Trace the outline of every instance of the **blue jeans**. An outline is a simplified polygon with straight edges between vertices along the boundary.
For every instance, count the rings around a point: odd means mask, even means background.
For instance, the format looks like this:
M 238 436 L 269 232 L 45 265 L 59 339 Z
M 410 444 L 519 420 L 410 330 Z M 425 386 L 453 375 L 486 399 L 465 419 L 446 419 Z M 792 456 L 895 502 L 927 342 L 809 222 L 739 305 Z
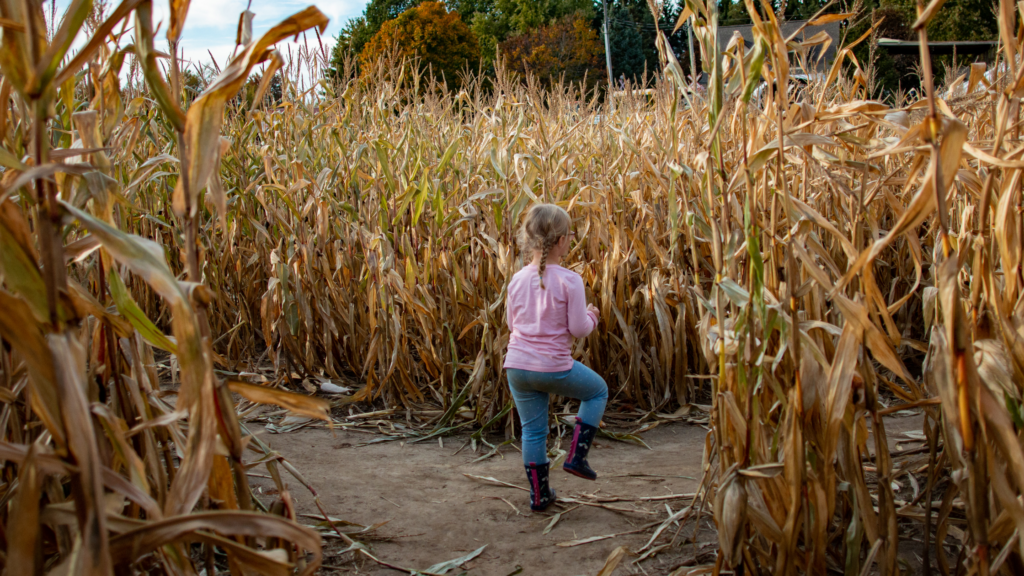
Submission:
M 577 361 L 571 369 L 563 372 L 539 372 L 516 369 L 506 369 L 509 385 L 522 425 L 522 450 L 524 465 L 548 463 L 546 444 L 548 429 L 548 416 L 549 394 L 579 399 L 581 403 L 578 416 L 586 424 L 596 426 L 600 423 L 608 398 L 608 388 L 602 377 L 589 368 Z

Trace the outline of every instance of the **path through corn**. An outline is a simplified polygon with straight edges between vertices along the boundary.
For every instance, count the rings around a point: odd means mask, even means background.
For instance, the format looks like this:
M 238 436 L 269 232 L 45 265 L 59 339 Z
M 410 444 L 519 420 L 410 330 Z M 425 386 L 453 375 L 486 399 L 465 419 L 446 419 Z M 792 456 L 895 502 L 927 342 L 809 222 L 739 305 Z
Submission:
M 257 426 L 250 430 L 295 465 L 318 492 L 327 511 L 345 521 L 364 526 L 387 523 L 354 539 L 364 541 L 379 560 L 418 571 L 466 555 L 486 545 L 481 554 L 450 574 L 476 576 L 510 576 L 521 566 L 521 575 L 596 575 L 618 546 L 641 551 L 668 515 L 690 504 L 690 499 L 653 499 L 695 492 L 700 476 L 706 429 L 696 424 L 662 424 L 642 436 L 652 451 L 633 444 L 598 439 L 591 460 L 601 477 L 594 484 L 554 470 L 551 481 L 560 498 L 576 499 L 632 512 L 568 503 L 540 515 L 529 512 L 527 492 L 467 477 L 471 474 L 526 488 L 517 444 L 502 446 L 499 456 L 473 462 L 490 450 L 483 446 L 476 454 L 467 446 L 468 434 L 414 444 L 397 441 L 379 442 L 388 437 L 355 431 L 308 428 L 284 434 L 272 434 Z M 613 574 L 685 574 L 702 564 L 714 563 L 717 540 L 709 510 L 704 510 L 696 544 L 684 544 L 694 535 L 695 521 L 689 519 L 679 532 L 677 544 L 634 564 L 638 555 L 625 556 Z M 400 574 L 350 553 L 338 554 L 345 546 L 338 538 L 325 540 L 323 574 Z M 920 425 L 920 415 L 887 419 L 886 427 L 892 450 L 907 450 L 922 445 L 911 440 Z M 301 523 L 314 523 L 320 518 L 311 497 L 301 486 L 291 486 Z M 256 494 L 273 500 L 273 482 L 256 476 L 252 480 Z M 669 543 L 680 527 L 671 524 L 647 551 Z M 574 546 L 566 544 L 613 534 L 617 536 Z M 908 545 L 905 560 L 912 565 L 920 565 Z M 563 514 L 546 534 L 545 530 L 559 511 Z M 343 530 L 362 530 L 357 526 L 344 526 Z M 618 496 L 625 501 L 608 502 Z

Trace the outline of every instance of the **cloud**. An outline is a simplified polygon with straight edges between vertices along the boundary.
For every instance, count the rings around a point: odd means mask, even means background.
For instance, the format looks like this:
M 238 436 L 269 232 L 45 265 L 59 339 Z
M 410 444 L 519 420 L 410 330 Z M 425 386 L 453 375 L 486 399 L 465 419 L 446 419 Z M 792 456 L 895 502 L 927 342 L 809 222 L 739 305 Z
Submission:
M 184 28 L 180 47 L 187 61 L 205 64 L 211 63 L 211 53 L 219 65 L 223 66 L 233 51 L 239 16 L 248 4 L 248 0 L 192 0 Z M 311 2 L 295 0 L 253 0 L 250 9 L 256 15 L 253 22 L 254 34 L 258 36 L 288 16 L 305 8 Z M 326 32 L 322 37 L 323 45 L 328 51 L 334 42 L 334 38 L 348 20 L 361 14 L 368 0 L 324 0 L 314 4 L 331 20 Z M 154 26 L 162 22 L 157 42 L 157 49 L 166 50 L 166 43 L 163 39 L 169 22 L 169 2 L 165 0 L 155 0 L 153 10 Z M 308 34 L 307 38 L 310 48 L 321 49 L 314 34 Z M 65 10 L 70 0 L 57 0 L 58 12 Z M 287 55 L 287 45 L 283 42 L 279 47 Z M 84 44 L 84 39 L 78 38 L 76 44 Z M 298 46 L 292 45 L 293 52 Z M 298 44 L 303 44 L 301 36 Z

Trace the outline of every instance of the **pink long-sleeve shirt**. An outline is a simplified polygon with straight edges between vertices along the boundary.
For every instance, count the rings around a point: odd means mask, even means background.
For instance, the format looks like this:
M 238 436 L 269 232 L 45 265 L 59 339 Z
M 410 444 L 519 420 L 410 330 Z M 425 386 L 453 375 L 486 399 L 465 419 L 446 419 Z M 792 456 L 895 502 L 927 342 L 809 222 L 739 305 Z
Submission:
M 540 287 L 537 265 L 529 264 L 514 275 L 507 289 L 507 321 L 511 332 L 504 367 L 539 372 L 559 372 L 571 369 L 574 362 L 570 353 L 573 337 L 584 338 L 596 327 L 598 319 L 594 313 L 587 310 L 584 284 L 580 275 L 558 265 L 545 266 L 544 282 L 545 290 Z

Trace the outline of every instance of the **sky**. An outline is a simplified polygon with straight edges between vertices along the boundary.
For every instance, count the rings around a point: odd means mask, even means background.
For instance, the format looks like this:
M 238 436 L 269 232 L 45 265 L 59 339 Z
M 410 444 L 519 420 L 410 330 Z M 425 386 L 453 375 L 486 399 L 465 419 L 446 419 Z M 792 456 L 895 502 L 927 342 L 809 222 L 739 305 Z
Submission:
M 195 62 L 209 63 L 212 54 L 221 68 L 234 48 L 237 28 L 240 13 L 246 9 L 247 0 L 192 0 L 183 33 L 181 44 L 185 59 Z M 329 50 L 334 38 L 348 20 L 361 14 L 368 0 L 252 0 L 250 10 L 255 13 L 253 28 L 254 37 L 257 37 L 286 17 L 300 11 L 312 3 L 331 19 L 326 32 L 322 37 L 325 47 Z M 169 19 L 169 0 L 154 0 L 153 16 L 154 28 L 162 21 L 156 47 L 160 51 L 167 51 L 165 35 Z M 66 8 L 71 0 L 57 0 L 58 13 Z M 307 37 L 312 46 L 317 46 L 315 34 L 310 31 Z M 111 10 L 120 0 L 110 0 Z M 287 45 L 279 45 L 283 52 L 287 53 Z M 77 45 L 84 42 L 84 38 L 78 38 Z

